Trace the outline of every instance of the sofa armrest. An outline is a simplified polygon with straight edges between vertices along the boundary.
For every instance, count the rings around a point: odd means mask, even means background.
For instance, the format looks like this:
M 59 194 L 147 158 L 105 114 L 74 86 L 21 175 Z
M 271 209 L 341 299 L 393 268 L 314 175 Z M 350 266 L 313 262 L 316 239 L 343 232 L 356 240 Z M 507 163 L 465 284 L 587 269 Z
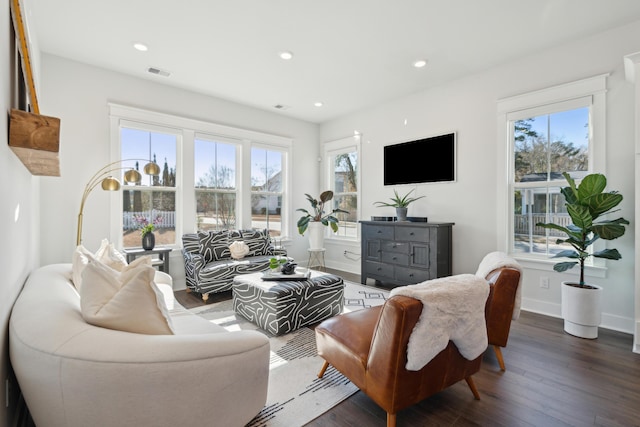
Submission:
M 205 260 L 203 255 L 189 252 L 183 249 L 183 256 L 185 263 L 185 273 L 189 276 L 195 279 L 199 276 L 200 270 L 206 265 Z

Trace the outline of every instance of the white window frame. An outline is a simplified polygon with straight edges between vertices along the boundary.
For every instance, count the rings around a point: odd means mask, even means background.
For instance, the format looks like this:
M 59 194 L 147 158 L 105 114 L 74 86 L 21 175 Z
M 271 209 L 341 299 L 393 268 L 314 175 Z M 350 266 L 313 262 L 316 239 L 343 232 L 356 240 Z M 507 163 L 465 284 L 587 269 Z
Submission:
M 176 157 L 176 243 L 172 248 L 177 249 L 182 246 L 181 236 L 186 233 L 192 233 L 197 230 L 194 167 L 194 141 L 197 135 L 234 140 L 239 142 L 237 177 L 238 196 L 236 209 L 238 213 L 237 228 L 249 228 L 251 223 L 250 200 L 250 191 L 242 191 L 250 188 L 250 152 L 251 144 L 264 144 L 280 148 L 287 151 L 287 159 L 291 158 L 293 140 L 290 138 L 168 114 L 143 109 L 115 103 L 108 103 L 110 126 L 111 163 L 121 159 L 120 136 L 121 123 L 135 123 L 144 130 L 155 126 L 161 129 L 172 129 L 182 137 L 178 142 Z M 112 192 L 110 202 L 110 241 L 114 242 L 118 247 L 122 248 L 122 197 L 120 192 Z M 287 163 L 286 180 L 284 184 L 284 196 L 283 205 L 291 206 L 291 176 L 289 163 Z M 290 239 L 292 227 L 288 211 L 285 219 L 283 214 L 282 241 Z
M 500 251 L 509 252 L 513 246 L 513 193 L 514 189 L 511 181 L 514 165 L 513 157 L 514 149 L 513 142 L 512 121 L 579 107 L 590 106 L 590 126 L 591 138 L 589 146 L 589 173 L 597 172 L 606 173 L 606 89 L 608 73 L 589 78 L 541 90 L 498 100 L 497 105 L 497 121 L 498 151 L 497 155 L 498 167 L 497 193 L 504 196 L 498 198 L 497 221 L 497 246 Z M 545 255 L 510 253 L 526 267 L 550 270 L 557 261 Z M 591 266 L 601 268 L 604 264 L 591 260 Z M 600 275 L 595 269 L 588 269 L 591 274 Z M 559 182 L 558 186 L 565 186 L 566 182 Z
M 356 151 L 358 161 L 357 174 L 357 193 L 356 191 L 357 202 L 356 223 L 360 217 L 361 207 L 361 189 L 362 185 L 361 178 L 362 163 L 361 150 L 361 146 L 362 134 L 357 134 L 352 136 L 347 137 L 325 143 L 323 147 L 324 152 L 323 156 L 325 165 L 325 187 L 335 192 L 335 183 L 333 179 L 334 175 L 334 164 L 333 160 L 335 155 L 349 151 Z M 353 238 L 338 235 L 329 230 L 325 230 L 325 239 L 332 240 L 338 242 L 358 242 L 360 239 L 360 227 L 356 227 L 356 232 Z

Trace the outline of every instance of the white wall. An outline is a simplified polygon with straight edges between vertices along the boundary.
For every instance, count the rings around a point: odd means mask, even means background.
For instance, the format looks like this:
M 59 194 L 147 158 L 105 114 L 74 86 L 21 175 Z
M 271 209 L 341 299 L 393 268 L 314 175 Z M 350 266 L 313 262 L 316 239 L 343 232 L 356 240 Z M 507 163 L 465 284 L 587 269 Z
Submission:
M 49 114 L 61 118 L 60 159 L 62 177 L 43 179 L 40 203 L 42 208 L 41 229 L 47 231 L 41 234 L 41 256 L 43 264 L 71 261 L 71 254 L 75 248 L 77 216 L 84 185 L 98 169 L 110 162 L 108 101 L 210 122 L 289 137 L 294 140 L 293 155 L 293 206 L 301 206 L 305 203 L 304 192 L 318 192 L 318 125 L 287 118 L 281 115 L 174 88 L 83 64 L 43 53 L 42 58 L 42 106 Z M 96 190 L 89 197 L 84 210 L 83 243 L 90 250 L 97 249 L 102 238 L 109 237 L 109 193 Z M 171 253 L 170 268 L 176 290 L 184 287 L 184 270 L 181 252 L 178 248 Z M 306 238 L 297 235 L 293 227 L 291 233 L 293 241 L 286 244 L 293 258 L 302 259 L 306 256 Z
M 399 99 L 322 124 L 320 129 L 321 141 L 326 142 L 351 134 L 355 128 L 363 134 L 361 166 L 362 170 L 362 220 L 374 215 L 392 215 L 391 208 L 374 208 L 373 203 L 391 196 L 394 188 L 384 187 L 382 181 L 382 146 L 395 142 L 452 131 L 457 131 L 458 174 L 456 183 L 442 184 L 426 184 L 397 187 L 403 193 L 415 187 L 415 195 L 427 195 L 410 206 L 409 216 L 428 216 L 429 221 L 455 221 L 453 232 L 453 273 L 475 272 L 479 262 L 487 252 L 505 249 L 504 243 L 495 239 L 503 225 L 497 222 L 497 205 L 504 187 L 496 171 L 504 166 L 497 163 L 497 154 L 506 149 L 503 141 L 498 141 L 496 103 L 500 99 L 609 72 L 607 102 L 606 163 L 610 189 L 619 190 L 624 196 L 621 215 L 630 220 L 634 220 L 634 156 L 633 87 L 624 78 L 623 56 L 640 50 L 640 21 L 630 25 L 534 55 L 455 82 Z M 631 223 L 626 235 L 611 244 L 622 253 L 623 260 L 609 263 L 605 278 L 590 278 L 591 282 L 605 286 L 602 326 L 632 333 L 634 314 L 634 240 L 635 224 Z M 577 270 L 565 275 L 553 272 L 550 263 L 534 268 L 527 268 L 524 275 L 523 308 L 556 316 L 560 316 L 560 281 L 575 277 Z M 360 272 L 359 259 L 350 260 L 343 256 L 344 249 L 338 245 L 328 255 L 330 264 L 355 272 Z M 551 278 L 550 290 L 539 288 L 540 275 Z M 425 168 L 433 160 L 425 156 Z
M 9 110 L 16 106 L 14 89 L 15 69 L 9 7 L 9 1 L 2 1 L 0 7 L 0 74 L 0 105 L 3 112 L 0 116 L 0 194 L 0 230 L 2 230 L 2 244 L 0 248 L 0 270 L 2 277 L 0 284 L 0 321 L 2 325 L 0 340 L 0 403 L 0 420 L 0 424 L 11 425 L 17 400 L 15 383 L 10 380 L 9 410 L 5 406 L 5 390 L 4 380 L 9 377 L 8 342 L 8 321 L 13 304 L 31 270 L 38 265 L 38 242 L 39 238 L 38 221 L 38 178 L 32 176 L 8 145 Z

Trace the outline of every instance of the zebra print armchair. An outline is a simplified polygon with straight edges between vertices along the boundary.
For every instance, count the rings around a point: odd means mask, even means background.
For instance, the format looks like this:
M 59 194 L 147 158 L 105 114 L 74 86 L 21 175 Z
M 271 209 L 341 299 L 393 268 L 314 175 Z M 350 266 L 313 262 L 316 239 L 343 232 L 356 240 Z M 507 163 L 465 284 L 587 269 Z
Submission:
M 274 245 L 267 230 L 232 230 L 210 231 L 184 234 L 182 238 L 183 246 L 182 254 L 184 259 L 187 290 L 202 294 L 202 299 L 206 302 L 210 293 L 227 291 L 231 289 L 234 277 L 239 274 L 246 274 L 269 270 L 269 260 L 274 256 L 283 256 L 292 261 L 284 248 L 279 248 Z M 229 247 L 234 241 L 242 241 L 250 248 L 248 253 L 243 259 L 232 259 Z

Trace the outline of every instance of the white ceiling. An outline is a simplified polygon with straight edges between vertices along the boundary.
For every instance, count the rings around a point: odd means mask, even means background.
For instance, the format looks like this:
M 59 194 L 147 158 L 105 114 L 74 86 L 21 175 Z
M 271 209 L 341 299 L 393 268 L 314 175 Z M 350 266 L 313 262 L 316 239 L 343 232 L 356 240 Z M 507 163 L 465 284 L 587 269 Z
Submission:
M 108 0 L 28 0 L 28 16 L 41 51 L 120 72 L 317 123 L 450 81 L 547 48 L 640 19 L 640 0 L 243 0 Z M 146 72 L 150 66 L 171 72 L 168 78 Z M 279 59 L 278 52 L 289 49 L 295 56 L 290 62 Z M 134 51 L 132 44 L 139 41 L 150 46 L 147 52 Z M 414 60 L 428 59 L 427 68 L 412 68 Z M 317 100 L 325 104 L 319 108 L 313 105 Z M 274 109 L 276 104 L 285 105 L 284 109 Z

